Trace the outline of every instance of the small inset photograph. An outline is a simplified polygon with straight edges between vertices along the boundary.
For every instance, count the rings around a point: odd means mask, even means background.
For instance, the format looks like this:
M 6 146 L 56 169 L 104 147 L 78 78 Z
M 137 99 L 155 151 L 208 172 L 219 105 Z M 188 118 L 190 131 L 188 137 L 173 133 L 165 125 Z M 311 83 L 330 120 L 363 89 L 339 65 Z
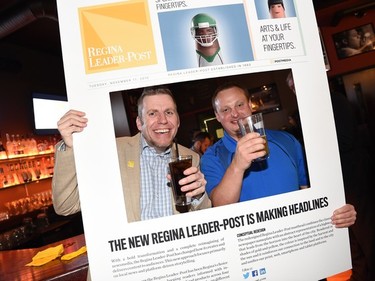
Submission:
M 338 58 L 341 59 L 368 52 L 375 50 L 375 38 L 373 25 L 371 23 L 364 25 L 333 34 L 333 39 L 335 46 Z
M 166 65 L 168 71 L 228 64 L 249 61 L 253 61 L 253 53 L 243 4 L 228 5 L 200 8 L 159 13 L 159 20 Z
M 258 17 L 258 20 L 271 19 L 275 19 L 291 17 L 296 17 L 295 7 L 294 4 L 293 0 L 254 0 Z

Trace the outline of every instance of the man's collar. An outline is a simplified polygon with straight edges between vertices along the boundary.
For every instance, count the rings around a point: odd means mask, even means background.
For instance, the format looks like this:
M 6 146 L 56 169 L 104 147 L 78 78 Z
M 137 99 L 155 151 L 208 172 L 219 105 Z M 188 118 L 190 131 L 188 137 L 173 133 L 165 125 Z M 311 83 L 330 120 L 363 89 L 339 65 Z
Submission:
M 141 133 L 141 149 L 142 153 L 145 149 L 149 149 L 153 154 L 159 155 L 163 155 L 170 154 L 171 152 L 171 147 L 170 147 L 163 152 L 161 153 L 157 153 L 156 149 L 153 146 L 149 145 L 143 135 Z

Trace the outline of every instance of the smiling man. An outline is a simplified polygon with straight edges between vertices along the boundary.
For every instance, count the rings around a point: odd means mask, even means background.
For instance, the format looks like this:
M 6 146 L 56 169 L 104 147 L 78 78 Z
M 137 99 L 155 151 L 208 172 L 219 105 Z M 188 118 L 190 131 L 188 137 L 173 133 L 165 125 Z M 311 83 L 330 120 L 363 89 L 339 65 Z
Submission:
M 241 135 L 238 123 L 239 119 L 252 114 L 252 106 L 249 93 L 245 87 L 229 81 L 217 87 L 212 97 L 212 105 L 217 121 L 221 123 L 224 130 L 224 136 L 218 141 L 207 149 L 201 160 L 201 168 L 207 181 L 206 191 L 210 197 L 214 207 L 252 200 L 310 188 L 302 147 L 298 141 L 290 134 L 283 131 L 266 129 L 270 157 L 260 162 L 252 161 L 265 155 L 265 140 L 257 133 L 249 133 L 244 136 Z M 348 227 L 354 224 L 357 214 L 353 205 L 347 203 L 334 211 L 330 221 L 336 228 Z M 314 202 L 321 207 L 326 206 L 326 198 Z M 297 204 L 293 209 L 294 213 L 303 212 L 303 208 Z M 283 215 L 283 210 L 280 210 L 279 214 Z
M 176 103 L 170 90 L 164 87 L 151 87 L 144 90 L 138 101 L 138 115 L 136 122 L 139 133 L 132 137 L 121 137 L 116 140 L 121 175 L 128 222 L 150 219 L 167 216 L 179 213 L 175 206 L 171 188 L 169 186 L 168 169 L 168 163 L 172 155 L 176 154 L 173 142 L 180 124 Z M 80 205 L 74 159 L 72 134 L 83 131 L 88 121 L 83 111 L 70 110 L 58 121 L 58 128 L 63 140 L 57 144 L 55 158 L 55 169 L 53 179 L 53 202 L 56 213 L 63 215 L 69 215 L 80 211 Z M 205 190 L 206 182 L 203 175 L 199 170 L 199 155 L 193 152 L 188 148 L 179 145 L 179 154 L 193 154 L 193 166 L 183 172 L 187 176 L 180 181 L 183 191 L 188 191 L 187 196 L 193 198 L 189 211 L 212 207 Z

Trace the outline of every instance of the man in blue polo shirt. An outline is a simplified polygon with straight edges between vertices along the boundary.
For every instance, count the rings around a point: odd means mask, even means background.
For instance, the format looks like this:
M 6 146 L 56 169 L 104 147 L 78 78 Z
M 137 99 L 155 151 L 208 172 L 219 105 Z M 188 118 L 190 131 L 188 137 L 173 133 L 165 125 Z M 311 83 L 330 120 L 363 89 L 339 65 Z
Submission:
M 201 159 L 201 170 L 204 174 L 207 181 L 206 190 L 210 197 L 213 206 L 218 206 L 265 197 L 298 190 L 308 188 L 309 184 L 305 164 L 304 154 L 301 145 L 293 136 L 283 131 L 267 130 L 266 133 L 270 152 L 270 156 L 267 160 L 259 162 L 252 161 L 265 155 L 265 141 L 256 133 L 249 133 L 242 138 L 237 123 L 238 119 L 251 115 L 251 102 L 247 90 L 236 84 L 228 83 L 220 86 L 215 92 L 212 98 L 212 105 L 217 119 L 225 130 L 224 137 L 206 150 Z M 333 212 L 332 223 L 337 227 L 347 227 L 353 224 L 356 218 L 356 211 L 352 205 L 347 204 Z

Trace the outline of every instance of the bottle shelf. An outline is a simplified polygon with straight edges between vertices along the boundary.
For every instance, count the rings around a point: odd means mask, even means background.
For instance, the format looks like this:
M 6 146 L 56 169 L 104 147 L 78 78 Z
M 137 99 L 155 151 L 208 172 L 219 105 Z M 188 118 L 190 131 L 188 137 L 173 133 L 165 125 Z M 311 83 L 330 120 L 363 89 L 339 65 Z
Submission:
M 54 176 L 52 175 L 51 175 L 41 178 L 33 180 L 26 182 L 19 183 L 15 184 L 8 185 L 4 185 L 0 187 L 0 190 L 4 189 L 11 188 L 19 186 L 22 186 L 26 184 L 37 183 L 44 180 L 50 179 Z
M 35 182 L 46 179 L 51 178 L 53 174 L 54 162 L 54 153 L 49 151 L 48 153 L 44 153 L 29 155 L 24 155 L 0 160 L 0 189 L 13 187 L 21 185 L 29 184 Z
M 9 157 L 11 158 L 0 159 L 0 164 L 4 162 L 6 162 L 5 163 L 14 161 L 17 162 L 21 160 L 30 159 L 34 159 L 46 156 L 53 156 L 54 154 L 54 152 L 41 152 L 43 153 L 35 154 L 25 155 L 25 154 L 17 156 Z

